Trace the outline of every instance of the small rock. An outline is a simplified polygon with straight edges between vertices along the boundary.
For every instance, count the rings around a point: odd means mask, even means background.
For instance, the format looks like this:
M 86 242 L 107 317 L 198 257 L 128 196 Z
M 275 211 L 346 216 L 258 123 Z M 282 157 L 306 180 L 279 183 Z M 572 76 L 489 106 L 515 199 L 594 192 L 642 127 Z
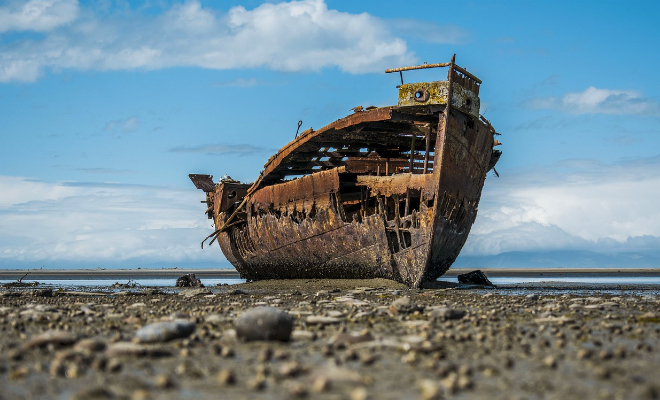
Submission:
M 291 335 L 291 339 L 294 340 L 298 341 L 309 340 L 315 340 L 317 335 L 313 332 L 305 330 L 293 330 Z
M 101 387 L 92 388 L 82 389 L 76 392 L 71 396 L 71 400 L 94 400 L 115 399 L 117 396 L 112 392 L 105 388 Z
M 154 381 L 154 385 L 156 388 L 163 389 L 170 389 L 176 387 L 175 381 L 168 375 L 163 374 L 156 376 L 156 377 Z
M 260 350 L 258 356 L 258 360 L 263 363 L 269 361 L 270 361 L 271 357 L 272 357 L 273 353 L 272 349 L 269 347 L 267 347 Z
M 419 385 L 421 393 L 420 399 L 424 400 L 440 400 L 442 397 L 440 388 L 436 382 L 432 380 L 428 379 L 424 379 L 419 382 Z
M 313 381 L 312 386 L 312 390 L 319 393 L 326 391 L 329 389 L 330 384 L 329 380 L 325 377 L 323 376 L 319 376 Z
M 248 380 L 247 384 L 250 389 L 260 391 L 266 388 L 266 379 L 265 375 L 258 373 L 252 379 Z
M 35 337 L 23 345 L 23 349 L 29 349 L 37 347 L 43 347 L 49 345 L 62 346 L 66 346 L 71 345 L 77 341 L 77 337 L 71 333 L 66 331 L 58 330 L 51 330 L 43 333 Z
M 368 331 L 365 330 L 359 334 L 353 334 L 345 333 L 339 334 L 334 337 L 330 340 L 330 344 L 331 344 L 338 348 L 346 347 L 353 344 L 371 341 L 375 340 L 374 339 L 373 335 Z
M 433 310 L 430 315 L 431 319 L 450 320 L 455 320 L 463 318 L 467 313 L 464 311 L 458 310 L 445 307 L 441 307 Z
M 85 353 L 90 354 L 98 352 L 105 350 L 107 346 L 106 342 L 102 339 L 98 338 L 90 338 L 86 339 L 79 340 L 74 346 L 72 350 Z
M 281 364 L 278 370 L 279 376 L 285 378 L 295 377 L 299 375 L 299 374 L 303 372 L 303 368 L 297 361 L 292 361 Z
M 195 322 L 184 320 L 175 320 L 173 321 L 166 321 L 154 323 L 146 326 L 138 330 L 135 335 L 135 338 L 138 343 L 153 343 L 169 341 L 175 339 L 188 337 L 195 329 Z
M 201 281 L 200 279 L 196 278 L 195 274 L 190 274 L 184 275 L 178 278 L 175 285 L 177 287 L 190 287 L 203 288 L 204 286 Z
M 301 382 L 292 382 L 289 386 L 288 390 L 291 395 L 292 396 L 298 398 L 305 397 L 309 394 L 308 393 L 306 386 Z
M 608 349 L 604 349 L 599 353 L 598 357 L 602 360 L 608 360 L 612 358 L 613 358 L 614 355 L 612 351 Z
M 223 358 L 230 358 L 234 357 L 235 354 L 234 349 L 228 346 L 223 346 L 220 353 Z
M 370 397 L 366 388 L 362 387 L 360 387 L 353 389 L 350 393 L 350 399 L 353 400 L 366 400 L 370 399 Z
M 53 296 L 53 292 L 52 288 L 47 288 L 43 289 L 37 289 L 33 291 L 32 291 L 31 295 L 35 297 L 51 297 Z
M 593 353 L 593 350 L 583 348 L 579 350 L 578 351 L 576 355 L 578 359 L 587 359 L 592 357 Z
M 344 320 L 336 317 L 324 316 L 319 316 L 313 315 L 306 318 L 306 323 L 310 325 L 328 325 L 337 324 L 341 323 Z
M 238 338 L 245 341 L 266 340 L 289 341 L 293 327 L 293 317 L 287 313 L 272 307 L 259 307 L 246 311 L 237 318 L 236 323 L 236 333 Z
M 389 309 L 391 313 L 396 314 L 408 314 L 412 313 L 416 311 L 422 311 L 423 308 L 416 304 L 412 302 L 408 296 L 405 296 L 394 301 L 390 304 Z
M 222 385 L 224 386 L 228 385 L 232 385 L 236 383 L 236 378 L 234 372 L 230 369 L 223 369 L 218 373 L 217 378 L 218 382 Z
M 109 345 L 104 354 L 107 358 L 118 357 L 140 357 L 144 356 L 153 357 L 161 357 L 170 356 L 171 354 L 170 350 L 154 347 L 150 347 L 130 342 L 117 342 Z
M 465 274 L 461 274 L 457 276 L 458 282 L 462 284 L 470 284 L 488 286 L 494 286 L 489 280 L 484 273 L 480 270 L 476 270 Z
M 222 315 L 218 314 L 212 314 L 205 317 L 205 322 L 215 326 L 219 326 L 221 324 L 225 321 L 225 319 Z
M 143 346 L 135 343 L 127 342 L 119 342 L 110 344 L 105 352 L 105 356 L 109 358 L 116 357 L 121 357 L 142 356 L 146 354 L 147 349 Z
M 555 356 L 549 355 L 543 359 L 543 365 L 547 367 L 548 368 L 555 369 L 557 366 L 557 360 Z
M 191 289 L 186 289 L 179 293 L 179 295 L 184 297 L 187 298 L 212 294 L 212 293 L 209 289 L 203 288 L 195 288 Z

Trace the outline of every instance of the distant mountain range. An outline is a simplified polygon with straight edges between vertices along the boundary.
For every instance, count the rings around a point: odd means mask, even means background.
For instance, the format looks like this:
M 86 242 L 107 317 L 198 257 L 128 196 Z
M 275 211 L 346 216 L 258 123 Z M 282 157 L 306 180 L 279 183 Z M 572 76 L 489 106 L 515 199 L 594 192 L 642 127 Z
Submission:
M 564 251 L 536 252 L 506 252 L 495 255 L 481 256 L 460 256 L 451 267 L 460 268 L 484 269 L 489 268 L 660 268 L 660 257 L 646 254 L 634 253 L 627 253 L 605 254 L 591 251 L 579 250 L 568 250 Z

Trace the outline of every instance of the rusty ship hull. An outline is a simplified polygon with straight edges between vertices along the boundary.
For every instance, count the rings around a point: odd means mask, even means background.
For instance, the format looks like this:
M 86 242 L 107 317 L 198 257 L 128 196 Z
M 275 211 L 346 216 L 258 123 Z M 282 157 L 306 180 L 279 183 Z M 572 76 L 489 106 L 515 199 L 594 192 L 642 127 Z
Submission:
M 479 115 L 479 79 L 455 64 L 453 58 L 451 63 L 401 68 L 385 71 L 401 73 L 405 70 L 441 66 L 449 67 L 448 79 L 444 81 L 404 84 L 399 85 L 399 102 L 397 106 L 361 109 L 318 130 L 308 129 L 269 159 L 257 181 L 247 185 L 226 178 L 216 185 L 210 175 L 189 175 L 196 186 L 205 191 L 208 217 L 214 220 L 216 231 L 206 239 L 218 242 L 225 256 L 246 280 L 301 278 L 388 278 L 417 288 L 425 281 L 435 280 L 450 268 L 465 243 L 476 215 L 487 172 L 493 168 L 501 153 L 494 149 L 497 134 L 489 122 Z

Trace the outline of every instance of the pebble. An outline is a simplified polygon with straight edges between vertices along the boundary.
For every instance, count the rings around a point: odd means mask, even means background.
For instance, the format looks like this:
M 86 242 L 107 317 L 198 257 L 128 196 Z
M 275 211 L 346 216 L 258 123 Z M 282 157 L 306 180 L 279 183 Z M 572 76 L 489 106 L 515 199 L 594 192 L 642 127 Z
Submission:
M 213 294 L 209 289 L 203 288 L 190 288 L 192 289 L 187 289 L 180 292 L 179 295 L 185 297 L 185 298 L 189 298 L 197 296 L 201 296 Z
M 311 341 L 316 339 L 316 333 L 314 332 L 309 331 L 305 330 L 293 330 L 291 335 L 291 339 L 295 341 Z
M 88 338 L 86 339 L 82 339 L 75 343 L 73 350 L 90 354 L 102 351 L 107 347 L 106 341 L 100 338 Z
M 155 377 L 154 381 L 154 385 L 156 388 L 163 389 L 171 389 L 176 387 L 176 384 L 172 377 L 168 375 L 162 374 Z
M 219 326 L 221 323 L 225 322 L 225 318 L 222 315 L 218 314 L 212 314 L 205 317 L 205 322 L 215 326 Z
M 327 378 L 323 376 L 320 376 L 315 379 L 314 380 L 312 384 L 312 390 L 315 392 L 321 393 L 326 391 L 328 390 L 330 386 L 330 382 Z
M 549 368 L 554 369 L 557 367 L 557 360 L 555 356 L 549 355 L 543 359 L 543 365 Z
M 236 378 L 234 372 L 230 369 L 223 369 L 218 373 L 217 378 L 218 382 L 223 386 L 232 385 L 236 383 Z
M 435 308 L 432 312 L 431 310 L 430 316 L 432 319 L 451 320 L 455 320 L 462 319 L 466 315 L 465 311 L 445 307 Z
M 420 400 L 439 400 L 443 397 L 441 391 L 436 381 L 428 379 L 423 379 L 417 384 L 420 388 L 421 393 Z
M 296 377 L 304 371 L 303 367 L 296 361 L 292 361 L 281 364 L 278 369 L 278 373 L 280 377 L 287 378 Z
M 289 341 L 293 327 L 293 317 L 286 312 L 272 307 L 259 307 L 245 311 L 237 318 L 235 326 L 237 337 L 244 341 L 266 340 L 285 341 Z
M 346 347 L 353 344 L 366 342 L 373 341 L 375 338 L 370 332 L 366 330 L 358 334 L 353 334 L 345 333 L 339 334 L 330 339 L 330 344 L 338 348 Z
M 145 346 L 140 344 L 129 342 L 117 342 L 109 345 L 103 354 L 108 358 L 117 357 L 139 357 L 143 356 L 154 357 L 162 357 L 169 356 L 172 354 L 170 350 L 162 348 Z
M 107 389 L 102 387 L 95 387 L 93 388 L 88 388 L 82 389 L 76 392 L 71 396 L 71 400 L 95 400 L 114 399 L 118 397 L 114 393 Z
M 335 317 L 325 316 L 311 315 L 313 316 L 308 316 L 306 319 L 306 323 L 310 325 L 329 325 L 338 324 L 344 321 L 343 320 L 343 319 Z
M 252 378 L 248 380 L 247 384 L 250 389 L 258 391 L 264 390 L 266 387 L 266 378 L 264 374 L 258 373 Z
M 369 393 L 368 392 L 366 388 L 363 387 L 359 387 L 354 389 L 350 392 L 350 399 L 353 400 L 366 400 L 370 399 Z
M 66 346 L 74 344 L 78 339 L 75 335 L 69 332 L 61 330 L 49 330 L 35 337 L 23 345 L 23 349 L 29 349 L 37 347 L 43 347 L 48 345 L 61 346 Z
M 291 396 L 299 398 L 305 397 L 308 395 L 308 391 L 306 386 L 301 382 L 293 382 L 289 384 L 288 389 Z
M 135 335 L 135 340 L 139 343 L 156 343 L 165 342 L 176 339 L 183 338 L 190 336 L 195 329 L 195 323 L 187 320 L 176 320 L 172 321 L 166 321 L 154 323 L 146 326 L 138 330 Z
M 410 297 L 406 296 L 398 299 L 392 302 L 389 307 L 389 311 L 393 314 L 410 314 L 416 311 L 422 311 L 423 309 L 422 307 L 416 304 L 411 301 Z

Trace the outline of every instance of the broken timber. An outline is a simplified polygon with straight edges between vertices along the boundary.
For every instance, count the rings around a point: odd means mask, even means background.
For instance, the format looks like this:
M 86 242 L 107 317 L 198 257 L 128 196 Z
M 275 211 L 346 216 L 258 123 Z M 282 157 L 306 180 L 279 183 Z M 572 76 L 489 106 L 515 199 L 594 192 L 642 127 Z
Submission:
M 315 131 L 311 129 L 303 132 L 269 159 L 257 180 L 249 185 L 226 178 L 216 185 L 210 175 L 191 174 L 190 178 L 197 188 L 206 192 L 207 217 L 213 220 L 217 230 L 206 239 L 217 240 L 225 256 L 246 280 L 298 278 L 389 278 L 418 288 L 425 281 L 437 279 L 451 266 L 465 242 L 477 214 L 477 209 L 487 172 L 493 168 L 502 153 L 493 146 L 501 144 L 494 140 L 495 130 L 480 114 L 479 79 L 454 63 L 454 56 L 450 63 L 432 64 L 392 69 L 385 72 L 403 72 L 422 68 L 449 67 L 447 81 L 402 84 L 399 88 L 398 106 L 363 109 L 357 106 L 354 113 Z

